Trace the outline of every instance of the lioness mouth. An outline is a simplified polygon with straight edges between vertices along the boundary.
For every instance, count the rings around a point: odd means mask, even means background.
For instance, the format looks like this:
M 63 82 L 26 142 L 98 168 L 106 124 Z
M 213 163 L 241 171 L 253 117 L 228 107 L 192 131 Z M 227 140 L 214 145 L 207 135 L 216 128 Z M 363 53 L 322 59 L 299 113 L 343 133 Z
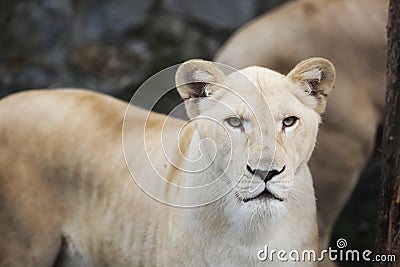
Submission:
M 267 189 L 266 188 L 263 192 L 256 196 L 251 198 L 243 199 L 243 202 L 247 202 L 252 200 L 259 199 L 267 198 L 274 199 L 281 201 L 284 201 L 284 199 L 278 197 L 272 193 Z

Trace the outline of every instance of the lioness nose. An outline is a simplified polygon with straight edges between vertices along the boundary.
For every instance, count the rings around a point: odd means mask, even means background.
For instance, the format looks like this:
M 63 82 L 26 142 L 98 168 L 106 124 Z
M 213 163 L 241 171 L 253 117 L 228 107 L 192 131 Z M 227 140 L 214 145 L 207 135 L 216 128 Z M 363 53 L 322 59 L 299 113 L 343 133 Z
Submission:
M 285 170 L 285 165 L 280 171 L 278 170 L 273 170 L 265 171 L 257 169 L 253 170 L 251 168 L 248 164 L 247 166 L 247 170 L 254 175 L 257 175 L 266 183 L 270 180 L 275 176 L 281 173 Z

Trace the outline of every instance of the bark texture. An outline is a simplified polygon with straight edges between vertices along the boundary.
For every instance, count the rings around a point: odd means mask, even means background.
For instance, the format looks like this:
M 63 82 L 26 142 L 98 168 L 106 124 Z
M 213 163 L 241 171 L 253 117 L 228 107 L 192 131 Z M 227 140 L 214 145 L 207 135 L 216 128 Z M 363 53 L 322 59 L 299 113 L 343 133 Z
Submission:
M 386 110 L 383 134 L 382 147 L 382 154 L 383 166 L 381 180 L 380 197 L 375 250 L 375 254 L 392 254 L 396 255 L 396 262 L 386 262 L 376 263 L 376 266 L 399 266 L 400 258 L 400 0 L 391 0 L 389 8 L 389 15 L 387 28 L 388 32 L 387 76 Z

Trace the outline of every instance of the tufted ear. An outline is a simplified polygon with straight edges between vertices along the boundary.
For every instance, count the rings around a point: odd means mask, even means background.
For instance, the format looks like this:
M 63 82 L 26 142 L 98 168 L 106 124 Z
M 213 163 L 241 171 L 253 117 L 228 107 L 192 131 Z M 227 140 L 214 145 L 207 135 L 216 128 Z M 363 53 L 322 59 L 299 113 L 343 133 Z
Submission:
M 185 101 L 186 110 L 190 119 L 200 114 L 199 104 L 200 100 L 215 94 L 218 89 L 218 85 L 224 80 L 225 76 L 221 70 L 211 62 L 202 60 L 195 59 L 184 62 L 178 69 L 175 77 L 177 89 L 180 95 Z
M 333 64 L 328 60 L 321 58 L 310 58 L 299 63 L 288 75 L 288 76 L 296 85 L 297 83 L 302 91 L 299 98 L 307 105 L 316 110 L 319 114 L 323 113 L 326 107 L 327 96 L 333 88 L 336 74 Z

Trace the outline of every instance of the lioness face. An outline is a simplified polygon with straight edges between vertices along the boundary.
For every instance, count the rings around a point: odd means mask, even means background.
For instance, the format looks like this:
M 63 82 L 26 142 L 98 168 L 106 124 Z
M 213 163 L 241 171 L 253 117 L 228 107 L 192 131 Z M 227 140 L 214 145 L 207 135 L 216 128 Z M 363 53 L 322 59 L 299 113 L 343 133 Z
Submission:
M 250 215 L 268 216 L 274 218 L 284 216 L 288 203 L 302 193 L 301 181 L 296 180 L 297 174 L 307 163 L 312 153 L 316 139 L 321 114 L 325 108 L 327 95 L 332 88 L 335 74 L 332 64 L 320 57 L 301 62 L 286 76 L 261 67 L 251 67 L 225 75 L 211 62 L 194 60 L 184 63 L 177 72 L 178 91 L 185 100 L 188 115 L 193 121 L 201 138 L 213 142 L 204 142 L 202 151 L 206 161 L 211 161 L 216 175 L 213 179 L 223 178 L 225 185 L 233 189 L 225 196 L 225 210 L 230 217 L 241 221 L 254 219 Z

